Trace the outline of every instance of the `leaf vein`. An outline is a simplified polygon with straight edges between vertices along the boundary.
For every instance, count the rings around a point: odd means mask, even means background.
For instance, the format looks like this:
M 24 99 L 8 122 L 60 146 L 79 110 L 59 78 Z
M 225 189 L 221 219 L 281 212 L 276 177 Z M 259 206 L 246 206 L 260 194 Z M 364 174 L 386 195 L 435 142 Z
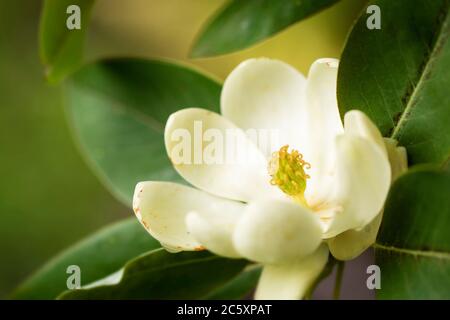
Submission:
M 449 21 L 449 4 L 447 1 L 444 10 L 444 18 L 441 24 L 441 26 L 437 32 L 438 35 L 435 40 L 429 55 L 424 59 L 429 63 L 425 63 L 416 86 L 413 89 L 411 95 L 407 99 L 406 106 L 393 129 L 391 136 L 391 138 L 394 138 L 398 140 L 401 130 L 408 118 L 413 108 L 416 104 L 418 98 L 417 97 L 418 93 L 421 89 L 429 75 L 432 71 L 433 63 L 437 56 L 440 52 L 448 37 Z
M 372 245 L 374 249 L 389 251 L 394 252 L 400 254 L 412 255 L 413 256 L 420 257 L 433 258 L 443 260 L 450 260 L 450 252 L 430 251 L 417 250 L 415 249 L 400 248 L 393 246 L 388 246 L 377 243 L 376 243 Z

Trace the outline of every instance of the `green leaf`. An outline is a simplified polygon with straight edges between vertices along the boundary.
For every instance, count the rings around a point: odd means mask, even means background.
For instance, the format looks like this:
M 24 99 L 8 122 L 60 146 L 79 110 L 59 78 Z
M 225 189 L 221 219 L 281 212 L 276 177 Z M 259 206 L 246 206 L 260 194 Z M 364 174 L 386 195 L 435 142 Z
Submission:
M 244 1 L 238 0 L 233 0 L 228 2 L 208 24 L 197 40 L 191 52 L 191 57 L 204 57 L 224 54 L 239 50 L 246 48 L 279 32 L 293 24 L 306 18 L 317 12 L 326 8 L 339 0 L 248 0 Z
M 237 275 L 247 264 L 246 260 L 225 259 L 206 252 L 193 252 L 169 253 L 163 249 L 157 249 L 126 263 L 121 278 L 113 284 L 96 286 L 91 288 L 67 291 L 61 295 L 59 299 L 195 299 L 203 297 L 209 292 L 222 285 Z
M 349 37 L 340 63 L 337 94 L 342 116 L 347 110 L 356 109 L 364 111 L 378 126 L 384 135 L 397 139 L 408 150 L 409 164 L 430 163 L 443 164 L 450 156 L 450 131 L 448 127 L 450 120 L 450 97 L 448 93 L 450 86 L 450 41 L 449 43 L 450 27 L 450 0 L 379 0 L 370 2 L 379 6 L 381 10 L 381 30 L 369 30 L 366 25 L 368 14 L 364 11 L 354 27 Z
M 257 265 L 252 265 L 225 284 L 221 287 L 208 294 L 207 296 L 203 297 L 203 299 L 216 300 L 233 300 L 243 299 L 251 294 L 252 290 L 254 290 L 256 286 L 262 270 L 262 267 Z
M 67 109 L 74 130 L 87 159 L 101 179 L 120 200 L 130 206 L 136 182 L 150 180 L 173 181 L 183 181 L 174 170 L 166 154 L 163 135 L 166 121 L 170 114 L 183 108 L 192 107 L 200 107 L 218 112 L 221 87 L 219 83 L 189 68 L 166 62 L 134 59 L 115 59 L 100 62 L 84 67 L 71 78 L 66 88 Z
M 450 187 L 450 172 L 431 169 L 415 169 L 400 177 L 393 185 L 387 200 L 383 221 L 375 247 L 376 257 L 376 263 L 380 266 L 381 274 L 381 290 L 377 290 L 377 297 L 383 299 L 450 299 L 450 199 L 449 195 Z
M 49 82 L 54 83 L 58 82 L 71 73 L 79 66 L 82 60 L 84 40 L 92 7 L 95 0 L 45 0 L 43 6 L 40 24 L 39 38 L 40 42 L 40 53 L 41 59 L 46 68 L 46 75 Z M 71 5 L 77 5 L 80 9 L 81 29 L 68 29 L 66 23 L 71 14 L 67 12 L 67 8 Z
M 84 285 L 107 276 L 121 267 L 129 260 L 143 253 L 160 247 L 160 243 L 152 238 L 139 223 L 135 217 L 133 217 L 105 228 L 72 247 L 53 259 L 45 265 L 27 280 L 12 294 L 11 298 L 16 299 L 54 299 L 62 292 L 67 290 L 67 279 L 70 275 L 66 273 L 68 266 L 73 265 L 79 266 L 81 270 L 81 284 Z

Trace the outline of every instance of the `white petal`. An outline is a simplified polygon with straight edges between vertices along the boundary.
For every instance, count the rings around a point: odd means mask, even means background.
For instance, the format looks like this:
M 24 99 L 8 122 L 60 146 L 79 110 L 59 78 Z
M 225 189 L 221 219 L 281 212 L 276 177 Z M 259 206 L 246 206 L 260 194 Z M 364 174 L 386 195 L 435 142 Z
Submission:
M 362 112 L 358 110 L 351 110 L 345 114 L 344 123 L 345 133 L 361 137 L 371 141 L 380 147 L 380 148 L 386 155 L 386 149 L 384 141 L 382 136 L 380 132 L 367 115 Z
M 241 209 L 230 212 L 214 212 L 216 213 L 206 212 L 201 213 L 195 212 L 189 213 L 186 219 L 187 229 L 191 234 L 199 243 L 210 251 L 219 255 L 232 258 L 236 258 L 240 257 L 233 245 L 232 236 L 237 221 L 242 215 L 243 205 Z
M 326 238 L 332 237 L 347 230 L 354 229 L 360 229 L 364 227 L 373 220 L 383 207 L 389 188 L 391 179 L 391 175 L 389 162 L 386 156 L 376 144 L 369 140 L 349 134 L 346 134 L 336 137 L 336 175 L 333 182 L 334 195 L 330 200 L 330 204 L 336 208 L 335 216 L 329 228 L 325 234 Z
M 334 145 L 335 137 L 343 132 L 343 128 L 339 113 L 337 102 L 336 89 L 338 65 L 338 60 L 334 59 L 319 59 L 312 64 L 309 73 L 306 88 L 306 97 L 307 113 L 303 124 L 304 134 L 307 138 L 303 151 L 304 159 L 311 164 L 311 169 L 307 172 L 311 177 L 308 181 L 308 185 L 305 194 L 305 196 L 310 206 L 314 206 L 322 201 L 328 194 L 331 182 L 333 178 L 335 162 L 334 153 Z
M 242 130 L 238 128 L 231 122 L 218 114 L 204 109 L 191 108 L 179 111 L 171 115 L 167 122 L 165 130 L 165 140 L 166 150 L 175 168 L 183 178 L 198 188 L 221 197 L 245 202 L 258 197 L 278 192 L 276 188 L 270 185 L 266 159 L 253 143 L 246 137 Z M 208 143 L 203 139 L 212 139 Z
M 314 253 L 295 263 L 283 265 L 265 265 L 255 293 L 255 299 L 266 300 L 285 300 L 302 299 L 314 283 L 322 271 L 326 264 L 328 259 L 328 250 L 326 245 L 321 245 Z
M 292 148 L 302 144 L 297 139 L 302 138 L 299 132 L 303 109 L 303 98 L 305 83 L 305 77 L 294 68 L 283 62 L 276 60 L 264 58 L 245 60 L 231 72 L 224 84 L 221 96 L 221 113 L 240 127 L 244 129 L 268 130 L 274 132 L 278 132 L 278 139 L 274 136 L 272 149 L 262 141 L 258 144 L 266 156 L 270 155 L 272 151 L 278 150 L 282 145 L 290 144 Z
M 308 209 L 293 202 L 277 200 L 262 200 L 248 205 L 236 226 L 233 238 L 236 250 L 243 256 L 251 260 L 263 263 L 281 263 L 290 262 L 311 254 L 318 247 L 321 242 L 322 231 L 318 216 Z
M 168 182 L 150 182 L 138 183 L 135 190 L 133 202 L 133 208 L 139 220 L 149 233 L 171 251 L 190 250 L 200 250 L 204 249 L 200 243 L 188 232 L 185 221 L 187 214 L 191 211 L 200 211 L 216 216 L 219 214 L 226 215 L 233 215 L 237 212 L 242 211 L 244 205 L 240 203 L 229 200 L 218 198 L 209 194 L 190 187 Z
M 398 142 L 394 139 L 388 138 L 384 138 L 384 141 L 388 156 L 391 168 L 392 182 L 394 180 L 408 169 L 407 153 L 406 148 L 397 146 Z
M 355 230 L 348 230 L 327 241 L 329 249 L 333 256 L 339 260 L 350 260 L 355 258 L 361 254 L 375 242 L 382 219 L 383 214 L 381 211 L 375 218 L 375 219 L 359 231 Z
M 349 260 L 355 258 L 363 252 L 375 242 L 384 212 L 380 212 L 373 221 L 372 221 L 361 230 L 349 230 L 342 233 L 333 238 L 329 239 L 328 243 L 330 251 L 336 259 L 343 260 Z M 397 141 L 385 137 L 384 142 L 387 152 L 391 169 L 391 182 L 401 174 L 407 170 L 407 165 L 406 148 L 397 146 Z

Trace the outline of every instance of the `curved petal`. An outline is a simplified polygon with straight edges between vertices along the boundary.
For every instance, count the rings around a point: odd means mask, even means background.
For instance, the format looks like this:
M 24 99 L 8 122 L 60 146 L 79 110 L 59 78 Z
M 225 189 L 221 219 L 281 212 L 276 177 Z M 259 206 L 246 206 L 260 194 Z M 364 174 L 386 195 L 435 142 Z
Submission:
M 306 110 L 305 121 L 302 126 L 304 130 L 303 135 L 307 137 L 305 146 L 303 148 L 304 159 L 311 164 L 311 169 L 307 172 L 310 176 L 305 194 L 305 196 L 310 206 L 314 206 L 321 202 L 328 194 L 330 186 L 334 173 L 335 160 L 333 151 L 336 136 L 343 133 L 343 128 L 339 113 L 337 101 L 336 91 L 338 64 L 338 59 L 318 59 L 313 63 L 309 72 L 306 88 Z
M 349 260 L 358 256 L 375 242 L 384 212 L 380 212 L 370 223 L 360 230 L 349 230 L 342 233 L 333 238 L 329 239 L 328 243 L 330 251 L 335 258 L 341 260 Z M 397 141 L 393 139 L 385 138 L 383 140 L 387 153 L 391 170 L 391 182 L 401 174 L 407 170 L 407 163 L 406 148 L 397 146 Z
M 225 80 L 221 96 L 221 113 L 241 128 L 245 130 L 259 130 L 260 134 L 266 135 L 267 140 L 263 141 L 264 137 L 260 137 L 258 145 L 265 155 L 269 156 L 271 152 L 277 150 L 283 145 L 289 144 L 293 147 L 298 147 L 303 144 L 295 139 L 303 137 L 299 134 L 300 122 L 303 117 L 302 113 L 304 108 L 303 101 L 304 88 L 306 82 L 304 76 L 294 68 L 282 61 L 264 58 L 246 60 L 236 67 Z
M 330 251 L 335 258 L 341 260 L 349 260 L 358 256 L 375 242 L 384 212 L 380 212 L 373 221 L 372 221 L 361 230 L 349 230 L 342 233 L 333 238 L 329 239 L 328 243 Z M 397 141 L 393 139 L 385 138 L 383 140 L 387 152 L 391 170 L 391 182 L 407 170 L 407 163 L 406 148 L 397 146 Z
M 216 113 L 204 109 L 190 108 L 176 112 L 169 117 L 165 130 L 165 144 L 168 155 L 179 174 L 190 183 L 200 189 L 221 197 L 247 202 L 255 198 L 280 192 L 276 188 L 270 185 L 270 179 L 267 169 L 267 163 L 264 157 L 253 143 L 248 139 L 241 129 L 237 128 L 233 123 Z
M 234 248 L 232 236 L 236 223 L 241 216 L 244 207 L 242 205 L 239 209 L 231 212 L 205 212 L 201 213 L 197 212 L 190 212 L 186 219 L 187 228 L 191 235 L 204 247 L 210 251 L 221 256 L 233 258 L 237 258 L 241 257 Z
M 327 241 L 331 253 L 337 260 L 350 260 L 355 258 L 361 254 L 375 242 L 382 219 L 383 214 L 382 212 L 377 215 L 373 221 L 360 230 L 348 230 Z
M 345 133 L 361 137 L 373 142 L 387 155 L 385 144 L 382 136 L 380 132 L 367 115 L 362 112 L 358 110 L 351 110 L 345 114 L 344 119 L 344 127 Z
M 392 182 L 399 176 L 403 173 L 407 171 L 408 167 L 407 154 L 406 148 L 398 146 L 398 142 L 394 139 L 388 138 L 384 138 L 384 141 L 388 156 L 391 168 Z
M 318 216 L 308 209 L 293 202 L 277 200 L 262 200 L 257 202 L 249 204 L 237 224 L 234 232 L 233 239 L 236 250 L 243 256 L 251 260 L 264 263 L 276 264 L 294 261 L 310 254 L 320 245 L 321 241 L 322 231 Z
M 232 215 L 243 210 L 244 205 L 240 203 L 229 200 L 218 198 L 209 194 L 190 187 L 168 182 L 154 182 L 151 181 L 138 183 L 135 190 L 133 201 L 133 207 L 137 217 L 146 230 L 164 246 L 170 251 L 193 250 L 202 250 L 204 249 L 198 241 L 188 232 L 185 221 L 189 211 L 201 211 L 216 216 L 219 214 L 225 215 Z
M 336 174 L 333 183 L 333 196 L 329 201 L 329 205 L 335 208 L 335 215 L 330 225 L 329 229 L 325 232 L 324 237 L 329 238 L 347 230 L 354 229 L 361 229 L 374 219 L 376 215 L 380 212 L 384 204 L 389 189 L 391 178 L 391 174 L 389 162 L 386 156 L 378 146 L 369 140 L 349 134 L 344 134 L 336 137 Z
M 255 293 L 255 299 L 264 300 L 285 300 L 302 299 L 314 283 L 322 271 L 326 264 L 328 259 L 328 248 L 323 243 L 315 252 L 296 263 L 283 265 L 265 265 Z

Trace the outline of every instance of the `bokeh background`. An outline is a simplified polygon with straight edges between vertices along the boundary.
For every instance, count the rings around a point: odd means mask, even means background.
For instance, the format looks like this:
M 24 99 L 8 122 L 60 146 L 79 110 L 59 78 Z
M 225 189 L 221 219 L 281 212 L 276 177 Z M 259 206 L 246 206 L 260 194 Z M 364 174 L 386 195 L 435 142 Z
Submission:
M 66 122 L 60 88 L 46 84 L 39 59 L 37 38 L 41 0 L 1 0 L 0 5 L 0 299 L 22 280 L 55 254 L 105 224 L 131 215 L 132 211 L 114 199 L 95 177 L 78 151 Z M 364 0 L 343 0 L 336 5 L 287 29 L 269 40 L 241 52 L 214 58 L 193 60 L 188 58 L 190 48 L 198 32 L 211 15 L 224 4 L 223 0 L 98 0 L 94 8 L 86 45 L 86 62 L 102 57 L 121 56 L 160 57 L 185 61 L 223 79 L 238 63 L 247 58 L 265 56 L 284 60 L 306 74 L 311 63 L 319 57 L 339 57 L 348 31 L 356 17 L 365 4 Z M 365 270 L 373 255 L 369 252 L 358 260 L 348 264 L 345 272 L 342 298 L 369 298 L 374 295 L 365 288 Z M 331 279 L 319 287 L 316 297 L 329 298 Z

